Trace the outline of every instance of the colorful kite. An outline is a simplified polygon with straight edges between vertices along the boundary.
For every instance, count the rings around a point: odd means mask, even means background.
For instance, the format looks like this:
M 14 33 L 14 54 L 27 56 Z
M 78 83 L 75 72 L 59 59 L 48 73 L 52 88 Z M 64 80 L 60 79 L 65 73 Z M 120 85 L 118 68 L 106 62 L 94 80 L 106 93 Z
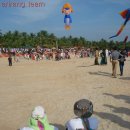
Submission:
M 67 3 L 65 4 L 64 4 L 62 9 L 62 13 L 66 14 L 65 15 L 64 19 L 65 27 L 66 30 L 70 30 L 71 26 L 69 25 L 72 23 L 72 19 L 70 15 L 73 11 L 73 10 L 72 6 L 68 3 Z
M 125 19 L 125 21 L 117 33 L 117 34 L 109 38 L 111 38 L 116 37 L 120 35 L 128 21 L 130 20 L 130 9 L 128 9 L 123 11 L 119 14 Z

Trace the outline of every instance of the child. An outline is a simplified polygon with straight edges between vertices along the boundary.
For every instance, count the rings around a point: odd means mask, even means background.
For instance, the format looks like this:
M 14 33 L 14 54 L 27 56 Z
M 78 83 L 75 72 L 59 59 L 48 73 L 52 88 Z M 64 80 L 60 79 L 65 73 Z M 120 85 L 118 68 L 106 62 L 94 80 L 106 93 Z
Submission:
M 52 125 L 50 125 L 47 119 L 47 116 L 45 112 L 43 107 L 39 106 L 37 106 L 37 108 L 36 106 L 32 112 L 29 122 L 29 126 L 28 127 L 24 127 L 19 130 L 58 130 L 58 128 Z
M 52 125 L 50 125 L 47 119 L 47 116 L 45 112 L 43 107 L 39 106 L 37 106 L 37 108 L 36 106 L 32 112 L 32 115 L 29 122 L 29 127 L 35 130 L 58 130 L 58 128 Z

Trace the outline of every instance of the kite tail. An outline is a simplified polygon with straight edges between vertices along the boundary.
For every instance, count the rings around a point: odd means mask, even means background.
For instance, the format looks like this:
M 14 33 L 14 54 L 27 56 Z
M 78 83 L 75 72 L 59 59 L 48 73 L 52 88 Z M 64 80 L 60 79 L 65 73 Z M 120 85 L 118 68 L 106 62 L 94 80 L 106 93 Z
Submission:
M 126 36 L 123 43 L 125 44 L 127 42 L 128 36 Z
M 126 47 L 126 43 L 128 39 L 128 36 L 126 36 L 123 42 L 124 44 L 124 49 Z
M 125 26 L 124 23 L 119 30 L 116 35 L 109 37 L 109 39 L 119 36 L 123 30 Z

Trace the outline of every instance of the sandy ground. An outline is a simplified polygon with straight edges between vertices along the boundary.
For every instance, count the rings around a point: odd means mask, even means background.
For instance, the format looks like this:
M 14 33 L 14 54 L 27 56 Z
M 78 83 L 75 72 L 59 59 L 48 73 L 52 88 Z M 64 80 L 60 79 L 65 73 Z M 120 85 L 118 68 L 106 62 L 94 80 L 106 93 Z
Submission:
M 100 120 L 99 130 L 130 130 L 130 58 L 127 58 L 125 65 L 124 76 L 122 77 L 118 76 L 116 79 L 111 77 L 111 62 L 106 66 L 93 66 L 94 58 L 76 59 L 66 60 L 57 62 L 55 61 L 39 61 L 41 62 L 22 60 L 18 63 L 13 63 L 12 67 L 8 66 L 6 58 L 1 58 L 0 61 L 0 130 L 17 130 L 17 129 L 28 125 L 28 121 L 32 110 L 35 106 L 39 105 L 44 106 L 48 117 L 49 122 L 58 126 L 61 130 L 65 130 L 64 125 L 66 121 L 74 117 L 73 110 L 73 105 L 78 99 L 86 98 L 92 101 L 94 105 L 95 116 Z M 118 69 L 118 75 L 119 73 L 119 67 Z

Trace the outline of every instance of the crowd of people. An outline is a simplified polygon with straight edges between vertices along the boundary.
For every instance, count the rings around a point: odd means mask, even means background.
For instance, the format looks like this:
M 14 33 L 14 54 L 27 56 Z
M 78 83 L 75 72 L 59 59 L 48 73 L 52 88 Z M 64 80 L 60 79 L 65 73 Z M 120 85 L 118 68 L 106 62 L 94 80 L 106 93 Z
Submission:
M 67 59 L 71 59 L 73 57 L 78 58 L 95 57 L 94 65 L 107 65 L 108 61 L 108 57 L 110 57 L 110 62 L 112 62 L 112 77 L 113 75 L 116 79 L 117 67 L 119 61 L 120 72 L 120 76 L 124 75 L 123 74 L 124 63 L 126 59 L 125 60 L 126 55 L 128 58 L 128 52 L 125 50 L 117 50 L 117 48 L 114 48 L 110 50 L 106 49 L 101 49 L 100 51 L 97 47 L 96 49 L 90 48 L 76 48 L 78 47 L 72 48 L 61 49 L 51 48 L 53 49 L 47 48 L 42 48 L 38 46 L 37 48 L 29 48 L 31 49 L 25 48 L 13 48 L 9 49 L 5 48 L 0 48 L 0 57 L 4 56 L 9 58 L 8 59 L 9 66 L 12 66 L 12 62 L 19 62 L 20 58 L 20 57 L 24 58 L 28 60 L 33 60 L 37 61 L 42 60 L 53 60 L 58 61 Z M 100 58 L 100 62 L 99 60 Z
M 71 48 L 61 49 L 51 48 L 53 49 L 47 48 L 42 48 L 39 47 L 35 48 L 29 48 L 31 49 L 25 48 L 13 48 L 9 49 L 5 48 L 0 48 L 0 57 L 4 56 L 9 57 L 7 56 L 12 56 L 16 62 L 19 61 L 19 57 L 24 57 L 26 59 L 30 60 L 30 59 L 38 61 L 41 60 L 45 59 L 48 60 L 53 60 L 57 61 L 67 59 L 69 59 L 73 57 L 80 58 L 90 57 L 94 57 L 94 49 L 86 48 Z
M 0 57 L 2 57 L 2 55 L 6 56 L 11 55 L 16 57 L 14 58 L 21 56 L 22 56 L 27 59 L 31 59 L 36 60 L 46 59 L 50 60 L 52 59 L 59 60 L 66 59 L 70 59 L 73 54 L 74 57 L 81 58 L 90 57 L 94 57 L 95 53 L 95 49 L 91 48 L 77 48 L 79 47 L 71 48 L 61 49 L 51 48 L 53 49 L 47 48 L 42 48 L 39 47 L 35 48 L 29 48 L 31 49 L 25 48 L 13 48 L 7 49 L 9 48 L 0 48 Z M 102 50 L 100 50 L 99 53 L 102 53 Z M 108 56 L 108 51 L 107 54 Z

